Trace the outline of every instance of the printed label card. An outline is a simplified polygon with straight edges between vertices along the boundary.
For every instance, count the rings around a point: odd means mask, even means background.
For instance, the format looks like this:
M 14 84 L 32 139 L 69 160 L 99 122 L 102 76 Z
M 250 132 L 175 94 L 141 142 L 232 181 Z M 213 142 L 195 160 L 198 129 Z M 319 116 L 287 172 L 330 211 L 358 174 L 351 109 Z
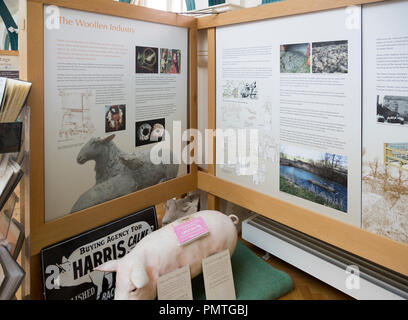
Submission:
M 191 218 L 181 219 L 182 223 L 179 224 L 173 227 L 175 233 L 178 239 L 179 245 L 185 245 L 194 241 L 210 233 L 204 221 L 200 216 L 196 218 Z
M 163 275 L 159 277 L 157 284 L 157 290 L 158 300 L 193 300 L 191 281 L 190 268 L 189 264 L 185 266 Z
M 210 256 L 202 260 L 202 264 L 204 281 L 206 296 L 206 300 L 236 300 L 236 296 L 233 278 L 231 263 L 231 259 L 230 254 L 228 248 L 218 253 Z

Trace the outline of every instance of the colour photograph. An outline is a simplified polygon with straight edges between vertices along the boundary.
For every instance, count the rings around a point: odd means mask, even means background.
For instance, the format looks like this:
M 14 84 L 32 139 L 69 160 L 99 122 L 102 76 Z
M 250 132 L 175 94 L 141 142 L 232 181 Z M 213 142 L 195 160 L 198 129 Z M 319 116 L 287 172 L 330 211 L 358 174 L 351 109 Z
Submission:
M 381 95 L 377 95 L 377 106 L 376 111 L 377 115 L 376 119 L 378 123 L 380 123 L 392 125 L 399 126 L 403 125 L 408 126 L 408 96 L 403 96 Z
M 312 67 L 313 73 L 348 73 L 348 41 L 331 41 L 329 42 L 317 42 L 312 44 Z
M 105 132 L 112 132 L 124 130 L 126 129 L 126 105 L 122 104 L 124 105 L 117 105 L 105 106 Z
M 363 162 L 362 187 L 363 194 L 362 201 L 362 224 L 363 228 L 370 231 L 387 237 L 394 240 L 408 244 L 408 217 L 406 211 L 408 200 L 408 142 L 389 142 L 379 145 L 384 153 L 376 157 L 368 158 L 364 155 Z
M 160 51 L 160 73 L 165 73 L 176 74 L 180 73 L 181 69 L 181 50 L 173 49 L 161 48 Z
M 136 49 L 136 73 L 158 73 L 158 48 L 148 47 L 141 47 L 137 46 Z
M 324 152 L 301 148 L 296 146 L 286 145 L 281 145 L 280 150 L 280 191 L 329 207 L 345 212 L 347 212 L 347 186 L 348 164 L 347 157 L 340 155 Z
M 384 157 L 385 165 L 388 166 L 392 166 L 400 169 L 403 170 L 408 173 L 408 143 L 385 143 L 384 146 Z
M 135 142 L 136 147 L 157 142 L 164 140 L 165 121 L 165 117 L 160 119 L 156 119 L 136 122 L 136 144 Z
M 285 44 L 280 46 L 280 73 L 310 73 L 310 43 L 301 43 L 299 44 Z

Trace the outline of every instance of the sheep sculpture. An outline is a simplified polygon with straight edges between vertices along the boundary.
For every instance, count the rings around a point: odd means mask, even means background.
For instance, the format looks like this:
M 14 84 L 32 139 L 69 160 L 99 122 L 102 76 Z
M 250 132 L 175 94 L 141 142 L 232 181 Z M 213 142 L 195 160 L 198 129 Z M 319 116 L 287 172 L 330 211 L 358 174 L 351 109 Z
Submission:
M 95 205 L 136 191 L 177 177 L 179 164 L 153 164 L 150 159 L 150 151 L 146 150 L 133 154 L 126 154 L 117 147 L 113 141 L 115 135 L 113 134 L 105 138 L 91 138 L 81 149 L 77 157 L 78 164 L 83 164 L 91 160 L 95 161 L 95 185 L 81 195 L 72 207 L 71 212 L 75 212 Z M 172 158 L 172 153 L 170 152 Z

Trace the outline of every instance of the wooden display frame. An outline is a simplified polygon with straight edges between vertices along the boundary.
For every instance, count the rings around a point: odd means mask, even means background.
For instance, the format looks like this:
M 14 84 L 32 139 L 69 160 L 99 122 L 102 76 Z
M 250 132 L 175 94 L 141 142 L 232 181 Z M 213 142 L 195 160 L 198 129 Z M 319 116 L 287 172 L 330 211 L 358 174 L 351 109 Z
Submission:
M 327 217 L 219 178 L 215 176 L 215 165 L 208 165 L 208 173 L 198 172 L 195 164 L 191 165 L 189 174 L 83 210 L 46 223 L 44 215 L 44 90 L 43 5 L 48 4 L 67 8 L 188 28 L 189 32 L 189 69 L 188 76 L 189 128 L 197 128 L 197 30 L 207 30 L 208 39 L 208 129 L 216 129 L 216 27 L 305 13 L 378 2 L 383 0 L 289 0 L 197 19 L 189 17 L 108 0 L 20 0 L 20 28 L 19 32 L 20 78 L 33 83 L 28 103 L 31 109 L 30 170 L 30 197 L 25 203 L 26 210 L 30 210 L 30 269 L 26 271 L 31 280 L 31 299 L 42 299 L 40 261 L 39 252 L 44 247 L 109 222 L 146 207 L 164 202 L 168 199 L 198 188 L 209 193 L 209 208 L 218 208 L 217 198 L 222 198 L 247 208 L 274 220 L 402 274 L 408 276 L 408 245 L 403 244 Z M 215 164 L 215 138 L 211 137 L 209 145 L 209 152 Z
M 208 193 L 208 203 L 209 209 L 218 209 L 217 197 L 222 198 L 272 219 L 342 249 L 378 264 L 408 277 L 408 245 L 387 238 L 325 216 L 231 182 L 222 179 L 215 176 L 215 165 L 209 165 L 208 172 L 198 172 L 198 188 Z M 268 4 L 256 7 L 223 13 L 200 18 L 197 25 L 199 30 L 207 30 L 208 54 L 208 129 L 216 129 L 216 38 L 215 31 L 217 27 L 293 15 L 320 11 L 350 6 L 381 2 L 381 0 L 316 0 L 312 1 L 296 0 L 288 0 L 281 2 Z M 213 163 L 215 163 L 215 138 L 209 145 L 209 152 L 213 157 Z
M 54 5 L 66 8 L 175 26 L 188 28 L 189 63 L 188 80 L 189 128 L 197 128 L 197 20 L 193 18 L 110 0 L 31 0 L 24 1 L 20 0 L 20 63 L 20 78 L 34 83 L 27 103 L 31 110 L 30 169 L 30 182 L 31 188 L 29 204 L 31 214 L 30 219 L 30 245 L 31 267 L 28 273 L 31 279 L 31 299 L 42 299 L 40 260 L 40 250 L 47 246 L 119 218 L 146 207 L 163 202 L 171 198 L 197 188 L 197 166 L 192 163 L 188 174 L 171 180 L 80 211 L 49 222 L 45 222 L 44 209 L 44 72 L 43 5 Z

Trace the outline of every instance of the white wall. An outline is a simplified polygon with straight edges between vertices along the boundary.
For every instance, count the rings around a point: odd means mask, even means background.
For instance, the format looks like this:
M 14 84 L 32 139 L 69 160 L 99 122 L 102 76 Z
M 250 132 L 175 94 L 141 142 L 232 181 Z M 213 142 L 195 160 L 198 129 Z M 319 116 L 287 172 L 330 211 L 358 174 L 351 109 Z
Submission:
M 244 0 L 244 7 L 248 8 L 249 7 L 257 6 L 262 4 L 262 0 Z

